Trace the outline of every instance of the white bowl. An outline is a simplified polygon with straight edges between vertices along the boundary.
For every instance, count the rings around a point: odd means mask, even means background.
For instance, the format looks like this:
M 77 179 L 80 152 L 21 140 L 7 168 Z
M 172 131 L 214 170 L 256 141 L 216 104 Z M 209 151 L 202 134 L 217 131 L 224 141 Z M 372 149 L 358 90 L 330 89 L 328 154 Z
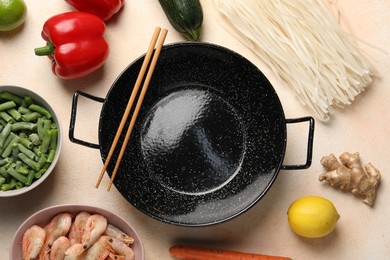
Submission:
M 101 215 L 107 218 L 108 223 L 112 224 L 134 239 L 134 243 L 132 246 L 135 256 L 135 260 L 144 260 L 144 250 L 143 245 L 141 239 L 135 230 L 127 221 L 115 214 L 107 210 L 93 206 L 73 204 L 65 204 L 63 205 L 59 205 L 46 208 L 34 214 L 22 223 L 16 232 L 13 239 L 11 246 L 9 257 L 10 260 L 18 260 L 22 259 L 22 241 L 23 235 L 26 230 L 33 225 L 38 225 L 43 227 L 50 222 L 53 217 L 60 213 L 65 212 L 72 213 L 74 218 L 78 212 L 84 211 L 91 213 L 96 213 Z
M 5 86 L 0 86 L 0 92 L 7 91 L 13 94 L 21 96 L 25 96 L 27 95 L 31 96 L 35 103 L 42 106 L 48 110 L 53 116 L 53 120 L 57 125 L 58 131 L 57 148 L 55 156 L 51 164 L 45 173 L 38 179 L 34 181 L 31 185 L 27 187 L 23 187 L 19 189 L 4 191 L 0 191 L 0 197 L 7 197 L 16 196 L 27 192 L 35 188 L 45 181 L 52 172 L 59 158 L 62 145 L 62 130 L 60 121 L 56 113 L 49 103 L 42 97 L 36 93 L 28 89 L 22 87 L 7 85 L 3 85 Z

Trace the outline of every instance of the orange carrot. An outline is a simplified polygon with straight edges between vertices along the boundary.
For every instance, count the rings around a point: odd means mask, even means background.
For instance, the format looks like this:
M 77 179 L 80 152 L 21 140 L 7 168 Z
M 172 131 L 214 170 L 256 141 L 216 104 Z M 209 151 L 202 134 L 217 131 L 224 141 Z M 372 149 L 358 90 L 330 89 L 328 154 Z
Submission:
M 246 253 L 242 252 L 219 249 L 206 248 L 182 245 L 175 245 L 170 248 L 169 251 L 172 256 L 178 259 L 185 260 L 291 260 L 291 258 L 284 257 L 280 256 L 274 256 L 259 254 Z

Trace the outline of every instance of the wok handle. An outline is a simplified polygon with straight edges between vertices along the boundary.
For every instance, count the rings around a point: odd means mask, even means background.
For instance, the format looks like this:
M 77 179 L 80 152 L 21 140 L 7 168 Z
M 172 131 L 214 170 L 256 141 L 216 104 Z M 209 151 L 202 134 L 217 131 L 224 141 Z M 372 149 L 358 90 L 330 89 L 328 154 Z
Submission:
M 96 144 L 85 141 L 79 139 L 74 137 L 74 132 L 76 120 L 76 114 L 77 110 L 78 98 L 80 95 L 90 99 L 98 102 L 103 103 L 105 99 L 94 96 L 78 90 L 74 93 L 72 101 L 72 106 L 70 122 L 69 131 L 69 137 L 70 141 L 78 144 L 86 146 L 92 148 L 98 149 L 100 148 L 99 144 Z
M 288 170 L 294 170 L 305 169 L 309 168 L 312 162 L 313 141 L 314 134 L 314 130 L 315 122 L 313 117 L 303 117 L 299 118 L 291 119 L 286 119 L 286 123 L 299 123 L 307 121 L 309 122 L 309 129 L 308 138 L 307 153 L 306 162 L 305 164 L 293 165 L 283 165 L 282 164 L 281 169 Z

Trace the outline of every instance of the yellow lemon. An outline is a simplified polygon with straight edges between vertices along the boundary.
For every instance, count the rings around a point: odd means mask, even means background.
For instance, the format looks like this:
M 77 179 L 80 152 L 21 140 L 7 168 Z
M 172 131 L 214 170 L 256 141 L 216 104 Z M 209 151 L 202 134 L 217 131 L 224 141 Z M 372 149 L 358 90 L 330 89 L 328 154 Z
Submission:
M 333 231 L 340 216 L 332 202 L 322 197 L 318 196 L 305 196 L 307 197 L 302 197 L 294 201 L 290 206 L 288 210 L 288 218 L 289 224 L 292 230 L 298 234 L 304 237 L 311 238 L 318 238 L 323 237 L 327 235 Z

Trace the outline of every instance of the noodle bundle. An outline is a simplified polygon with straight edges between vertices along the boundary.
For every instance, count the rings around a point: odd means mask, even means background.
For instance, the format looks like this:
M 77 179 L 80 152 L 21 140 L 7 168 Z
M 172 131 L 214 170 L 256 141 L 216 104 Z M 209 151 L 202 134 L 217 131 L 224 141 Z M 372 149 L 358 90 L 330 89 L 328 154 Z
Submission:
M 335 17 L 322 0 L 214 0 L 219 14 L 227 30 L 249 48 L 269 66 L 278 78 L 284 80 L 294 91 L 299 100 L 306 106 L 316 118 L 322 121 L 330 120 L 330 115 L 334 108 L 342 108 L 350 104 L 373 80 L 370 64 L 362 55 L 346 33 L 342 31 Z

